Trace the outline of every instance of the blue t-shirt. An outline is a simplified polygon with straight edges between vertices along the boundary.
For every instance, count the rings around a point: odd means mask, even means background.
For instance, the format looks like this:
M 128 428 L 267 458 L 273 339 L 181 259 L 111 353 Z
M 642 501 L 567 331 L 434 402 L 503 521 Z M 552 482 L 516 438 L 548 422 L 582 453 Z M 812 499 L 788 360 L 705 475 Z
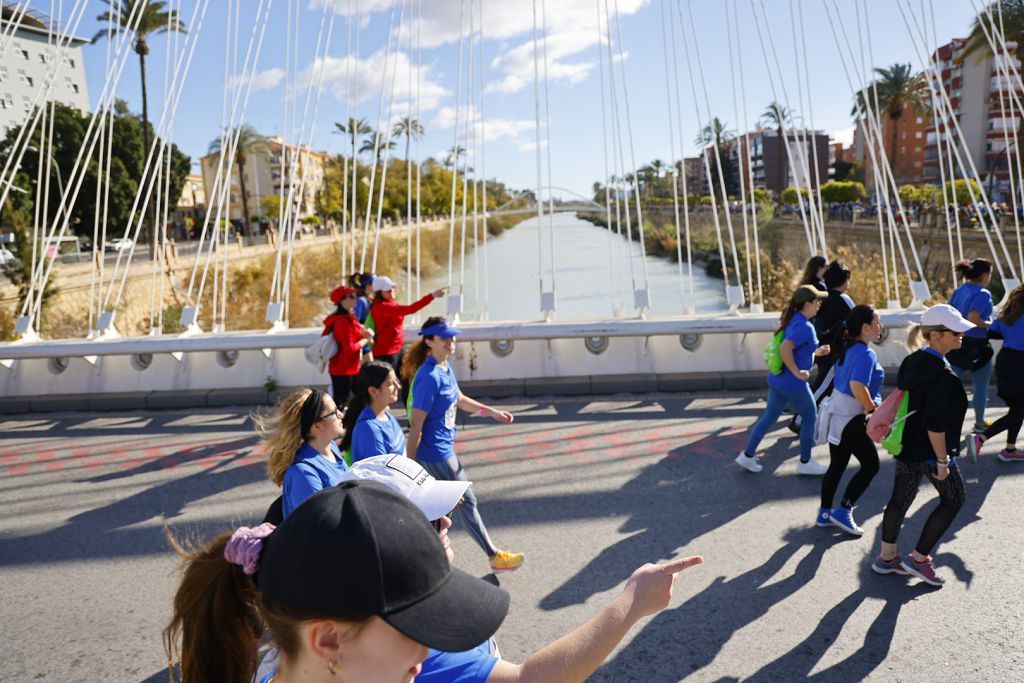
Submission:
M 1004 347 L 1024 352 L 1024 315 L 1021 315 L 1013 325 L 1009 325 L 1001 318 L 996 319 L 989 329 L 990 329 L 1002 335 L 1004 339 L 1003 344 Z
M 491 652 L 490 640 L 468 651 L 452 653 L 431 649 L 423 663 L 421 672 L 416 678 L 417 683 L 486 683 L 499 658 Z
M 416 459 L 428 462 L 438 462 L 454 456 L 454 444 L 456 432 L 456 404 L 459 394 L 458 383 L 450 366 L 441 367 L 433 356 L 429 356 L 415 375 L 412 392 L 412 407 L 427 413 L 423 426 L 421 439 L 416 452 Z
M 367 405 L 360 414 L 353 428 L 350 450 L 353 462 L 378 455 L 391 454 L 405 455 L 406 439 L 398 420 L 391 414 L 390 410 L 386 411 L 387 421 L 378 420 L 372 409 Z
M 847 349 L 841 362 L 836 364 L 834 389 L 850 396 L 854 396 L 850 387 L 850 381 L 857 381 L 865 385 L 876 405 L 881 404 L 881 390 L 884 378 L 884 370 L 878 362 L 876 352 L 863 342 L 856 342 Z
M 813 326 L 802 313 L 796 312 L 787 326 L 784 333 L 784 340 L 788 340 L 794 343 L 793 358 L 798 369 L 809 370 L 813 364 L 813 355 L 818 346 L 818 339 Z M 769 373 L 768 378 L 769 385 L 782 390 L 791 391 L 801 389 L 806 383 L 791 372 L 787 366 L 783 365 L 782 372 L 778 375 Z
M 958 310 L 963 317 L 967 318 L 971 310 L 977 310 L 983 322 L 991 322 L 994 306 L 991 293 L 985 288 L 973 283 L 966 282 L 956 289 L 950 299 L 949 304 Z M 976 327 L 966 331 L 965 336 L 980 338 L 985 338 L 986 330 Z
M 282 513 L 285 518 L 305 500 L 320 490 L 336 485 L 340 481 L 342 473 L 348 469 L 336 444 L 332 442 L 329 447 L 338 462 L 333 464 L 307 443 L 303 443 L 296 453 L 293 463 L 285 472 L 282 495 Z
M 354 316 L 362 323 L 365 322 L 370 310 L 371 304 L 370 300 L 365 295 L 357 298 L 353 311 Z

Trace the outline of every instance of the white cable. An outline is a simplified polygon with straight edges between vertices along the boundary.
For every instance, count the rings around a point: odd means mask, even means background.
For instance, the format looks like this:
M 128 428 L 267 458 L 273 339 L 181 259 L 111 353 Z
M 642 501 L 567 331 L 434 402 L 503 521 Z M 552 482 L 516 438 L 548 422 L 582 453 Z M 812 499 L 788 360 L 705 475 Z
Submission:
M 551 273 L 551 289 L 552 293 L 557 293 L 556 276 L 557 268 L 556 264 L 555 231 L 553 222 L 554 212 L 553 182 L 554 178 L 552 171 L 550 103 L 548 69 L 546 8 L 546 0 L 541 0 L 541 39 L 543 66 L 543 86 L 545 146 L 544 153 L 546 158 L 548 185 L 548 202 L 549 206 L 548 215 L 549 242 Z
M 666 34 L 666 22 L 664 0 L 659 3 L 661 23 L 662 49 L 664 60 L 668 124 L 671 162 L 670 171 L 672 185 L 673 201 L 674 224 L 677 252 L 677 271 L 681 308 L 684 312 L 694 305 L 692 299 L 688 302 L 686 296 L 682 265 L 682 252 L 678 189 L 678 185 L 675 170 L 676 149 L 675 144 L 675 123 L 673 119 L 672 104 L 672 98 L 668 50 L 668 42 Z
M 746 176 L 750 182 L 750 216 L 752 227 L 757 277 L 758 301 L 763 311 L 764 302 L 759 241 L 758 210 L 754 185 L 752 158 L 750 153 L 749 134 L 747 134 L 744 141 Z M 740 38 L 738 14 L 736 0 L 731 0 L 733 11 L 737 58 L 742 106 L 743 119 L 744 123 L 749 121 L 746 98 L 746 92 L 742 53 L 740 47 L 743 43 Z M 744 176 L 744 171 L 742 167 L 739 172 Z
M 752 304 L 754 297 L 754 285 L 750 245 L 749 226 L 746 209 L 747 200 L 746 181 L 743 159 L 749 156 L 749 135 L 745 132 L 737 142 L 740 151 L 737 155 L 737 160 L 740 164 L 738 171 L 740 186 L 740 192 L 741 212 L 743 223 L 744 246 L 746 257 L 747 273 L 748 301 Z M 730 26 L 733 22 L 730 10 L 729 3 L 725 3 L 725 25 L 729 58 L 729 70 L 734 114 L 734 118 L 745 131 L 747 127 L 747 120 L 745 115 L 741 120 L 740 116 L 736 88 L 732 33 Z
M 611 290 L 609 299 L 613 304 L 613 315 L 616 310 L 614 303 L 616 295 L 620 297 L 620 307 L 624 306 L 619 290 L 617 260 L 614 253 L 615 241 L 613 235 L 613 227 L 611 215 L 611 190 L 612 180 L 609 170 L 608 155 L 607 106 L 604 79 L 604 59 L 603 54 L 605 37 L 601 30 L 601 0 L 595 0 L 597 12 L 597 52 L 599 60 L 598 80 L 600 85 L 601 103 L 602 142 L 606 217 L 606 228 L 609 262 L 610 284 Z

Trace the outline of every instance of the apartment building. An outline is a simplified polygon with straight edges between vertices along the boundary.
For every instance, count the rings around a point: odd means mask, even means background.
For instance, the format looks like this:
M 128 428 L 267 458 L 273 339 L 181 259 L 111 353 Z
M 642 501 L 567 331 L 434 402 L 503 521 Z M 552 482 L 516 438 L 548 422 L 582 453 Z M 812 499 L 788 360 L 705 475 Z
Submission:
M 50 35 L 51 19 L 43 13 L 29 9 L 22 16 L 6 50 L 0 57 L 0 135 L 5 135 L 9 129 L 20 126 L 31 112 L 38 93 L 45 92 L 48 83 L 53 80 L 47 99 L 39 98 L 40 104 L 51 99 L 87 112 L 90 107 L 85 74 L 82 46 L 88 44 L 90 40 L 73 36 L 61 51 L 56 50 L 55 39 Z M 4 3 L 0 9 L 0 24 L 6 28 L 13 19 L 20 14 L 11 3 Z
M 933 118 L 930 113 L 916 111 L 906 104 L 901 115 L 894 119 L 883 112 L 880 118 L 880 136 L 885 153 L 898 185 L 924 183 L 929 181 L 926 171 L 926 149 L 929 131 L 933 130 Z M 870 189 L 874 187 L 874 173 L 871 154 L 867 150 L 863 128 L 858 120 L 855 130 L 853 147 L 856 160 L 864 164 L 864 173 L 865 185 Z
M 785 132 L 785 143 L 776 130 L 760 129 L 737 137 L 733 149 L 733 159 L 737 168 L 747 172 L 747 154 L 749 154 L 751 174 L 747 176 L 748 187 L 767 189 L 776 194 L 789 187 L 815 187 L 828 181 L 830 157 L 829 136 L 822 131 L 794 130 Z M 804 162 L 810 175 L 809 182 L 804 170 Z M 813 172 L 817 159 L 817 173 Z M 788 162 L 792 155 L 793 163 Z
M 230 189 L 230 220 L 241 225 L 242 213 L 241 182 L 245 187 L 250 216 L 262 215 L 263 198 L 267 196 L 288 197 L 294 179 L 295 192 L 299 192 L 300 180 L 305 176 L 301 194 L 293 199 L 299 219 L 315 215 L 318 195 L 323 191 L 325 166 L 330 153 L 313 151 L 304 146 L 298 146 L 287 143 L 280 137 L 267 137 L 266 142 L 269 154 L 265 156 L 255 155 L 246 155 L 243 177 L 239 179 L 239 168 L 237 164 L 233 165 Z M 210 203 L 209 210 L 216 211 L 213 186 L 217 173 L 219 153 L 205 155 L 201 160 L 201 174 L 204 193 Z M 288 174 L 294 158 L 295 162 L 295 176 Z
M 1013 88 L 1019 97 L 1024 96 L 1024 92 L 999 74 L 1004 60 L 1020 69 L 1021 63 L 1012 55 L 1017 43 L 1009 42 L 1007 46 L 1009 52 L 997 55 L 977 54 L 964 58 L 965 40 L 955 39 L 936 50 L 932 58 L 938 68 L 971 158 L 980 174 L 996 200 L 1006 200 L 1009 187 L 1004 131 L 1010 134 L 1010 141 L 1012 146 L 1012 130 L 1019 130 L 1020 118 L 1011 114 L 1010 104 Z M 940 123 L 938 131 L 933 124 L 926 135 L 923 181 L 933 183 L 940 182 L 938 141 L 955 131 L 952 121 Z M 954 164 L 957 176 L 963 175 L 958 166 Z M 945 173 L 948 177 L 948 159 Z

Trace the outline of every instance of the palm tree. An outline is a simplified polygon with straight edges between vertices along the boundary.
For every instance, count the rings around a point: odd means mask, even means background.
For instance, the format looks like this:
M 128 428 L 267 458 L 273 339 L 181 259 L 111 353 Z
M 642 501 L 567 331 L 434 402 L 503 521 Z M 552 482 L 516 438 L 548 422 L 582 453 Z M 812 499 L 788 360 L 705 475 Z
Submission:
M 393 150 L 396 146 L 395 141 L 390 139 L 385 140 L 381 133 L 370 131 L 359 149 L 359 153 L 368 153 L 375 156 L 374 161 L 376 164 L 380 164 L 382 156 L 386 150 Z
M 452 169 L 457 167 L 460 158 L 464 157 L 466 149 L 461 146 L 457 145 L 449 149 L 442 161 L 442 165 L 447 169 Z
M 729 160 L 735 137 L 735 132 L 727 128 L 727 124 L 715 116 L 702 130 L 695 140 L 696 144 L 703 147 L 713 144 L 717 146 L 722 163 L 722 175 L 727 187 L 720 187 L 723 200 L 729 194 L 733 182 L 731 164 Z M 712 173 L 710 183 L 712 190 L 717 180 L 717 160 L 714 156 L 709 158 Z M 706 149 L 701 153 L 708 154 Z
M 929 89 L 924 74 L 913 74 L 911 64 L 894 64 L 888 67 L 874 69 L 878 77 L 872 85 L 857 94 L 855 104 L 851 112 L 852 116 L 864 115 L 875 102 L 875 89 L 877 89 L 877 114 L 885 113 L 890 118 L 890 129 L 891 149 L 889 153 L 890 162 L 895 163 L 898 140 L 898 124 L 905 110 L 909 109 L 916 114 L 923 114 L 928 111 Z
M 244 124 L 237 129 L 238 140 L 235 151 L 235 164 L 237 164 L 243 217 L 243 234 L 251 237 L 251 217 L 248 204 L 248 193 L 245 181 L 245 165 L 248 158 L 260 157 L 265 159 L 270 157 L 270 149 L 265 138 L 261 135 L 250 125 Z M 222 138 L 216 138 L 209 145 L 208 154 L 215 154 L 221 151 Z M 229 128 L 223 140 L 230 141 L 237 131 Z
M 405 157 L 408 171 L 410 159 L 410 144 L 412 139 L 420 139 L 423 135 L 425 131 L 420 121 L 414 118 L 406 116 L 398 120 L 392 127 L 392 137 L 398 137 L 403 136 L 406 138 L 405 147 Z
M 109 9 L 97 17 L 97 21 L 107 24 L 113 20 L 112 27 L 113 34 L 131 30 L 134 35 L 134 50 L 139 57 L 140 72 L 144 146 L 144 154 L 148 154 L 151 142 L 151 135 L 148 114 L 148 100 L 146 82 L 146 57 L 149 53 L 148 37 L 169 31 L 185 32 L 186 30 L 176 11 L 165 9 L 167 3 L 150 0 L 120 0 L 120 10 L 114 11 L 114 4 L 119 0 L 103 0 Z M 102 29 L 93 37 L 93 42 L 107 35 L 107 29 Z M 138 12 L 134 18 L 138 22 L 130 22 L 133 11 L 139 4 Z M 152 230 L 155 251 L 156 231 Z
M 785 165 L 788 157 L 788 145 L 785 139 L 785 124 L 790 114 L 787 108 L 773 100 L 759 118 L 762 124 L 775 130 L 777 134 L 779 143 L 779 151 L 777 155 L 778 176 L 781 189 L 787 185 Z
M 350 141 L 352 153 L 353 160 L 356 154 L 356 144 L 359 137 L 371 133 L 372 129 L 369 125 L 366 119 L 361 119 L 349 118 L 348 123 L 335 123 L 334 125 L 336 130 L 334 131 L 347 137 Z

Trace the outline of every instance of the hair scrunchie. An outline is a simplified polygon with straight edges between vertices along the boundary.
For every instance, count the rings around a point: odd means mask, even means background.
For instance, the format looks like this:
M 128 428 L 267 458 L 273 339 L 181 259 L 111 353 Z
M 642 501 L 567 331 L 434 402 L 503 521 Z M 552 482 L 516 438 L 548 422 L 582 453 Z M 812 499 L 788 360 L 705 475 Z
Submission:
M 245 574 L 251 576 L 257 571 L 263 543 L 263 539 L 270 535 L 276 528 L 273 524 L 264 523 L 254 528 L 242 526 L 235 530 L 225 547 L 224 556 L 228 562 L 241 566 Z

